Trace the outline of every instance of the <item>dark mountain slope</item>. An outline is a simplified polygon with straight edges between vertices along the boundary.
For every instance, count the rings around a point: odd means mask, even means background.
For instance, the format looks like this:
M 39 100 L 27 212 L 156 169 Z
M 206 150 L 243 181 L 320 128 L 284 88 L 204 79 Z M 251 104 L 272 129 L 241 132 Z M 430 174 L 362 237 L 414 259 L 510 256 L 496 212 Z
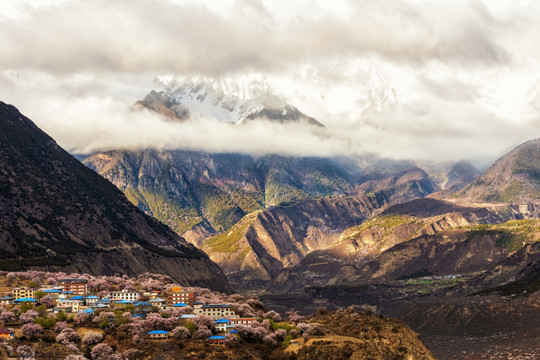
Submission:
M 445 185 L 445 189 L 457 191 L 463 188 L 475 180 L 480 176 L 480 171 L 469 163 L 465 161 L 460 161 L 454 165 L 447 175 L 447 182 L 443 185 Z
M 116 187 L 86 167 L 58 146 L 54 141 L 14 107 L 0 102 L 0 267 L 4 269 L 17 269 L 35 266 L 44 269 L 59 269 L 69 271 L 81 271 L 97 274 L 113 274 L 117 272 L 132 275 L 146 271 L 164 273 L 185 284 L 203 286 L 226 291 L 230 289 L 222 272 L 205 254 L 186 242 L 167 227 L 134 207 Z
M 356 181 L 359 185 L 354 189 L 358 195 L 364 194 L 375 193 L 381 191 L 385 191 L 392 188 L 391 201 L 394 203 L 406 202 L 416 198 L 421 198 L 438 190 L 438 186 L 434 183 L 425 171 L 416 167 L 412 167 L 387 175 L 373 173 L 360 176 Z
M 465 283 L 460 287 L 451 290 L 450 293 L 464 293 L 468 294 L 473 293 L 479 294 L 496 293 L 500 293 L 503 295 L 529 295 L 540 290 L 540 241 L 532 244 L 528 244 L 480 276 Z

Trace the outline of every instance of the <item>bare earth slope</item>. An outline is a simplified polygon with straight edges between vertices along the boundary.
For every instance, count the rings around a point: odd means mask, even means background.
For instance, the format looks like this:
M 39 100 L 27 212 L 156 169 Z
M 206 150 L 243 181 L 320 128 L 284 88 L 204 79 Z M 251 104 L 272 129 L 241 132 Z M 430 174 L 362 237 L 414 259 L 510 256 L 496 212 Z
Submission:
M 360 223 L 372 215 L 388 202 L 388 197 L 382 194 L 362 197 L 341 196 L 301 201 L 287 205 L 282 205 L 248 215 L 227 232 L 210 239 L 203 244 L 203 248 L 213 260 L 220 264 L 231 281 L 240 287 L 248 287 L 254 284 L 266 284 L 285 267 L 295 265 L 309 252 L 330 246 L 337 241 L 341 232 L 352 224 Z
M 43 132 L 13 106 L 0 102 L 0 268 L 10 270 L 33 268 L 88 272 L 94 274 L 113 274 L 117 272 L 133 275 L 147 271 L 166 274 L 185 284 L 204 286 L 223 291 L 230 290 L 228 283 L 219 267 L 208 259 L 204 253 L 185 241 L 167 227 L 134 207 L 115 186 L 83 165 L 57 145 L 53 139 Z

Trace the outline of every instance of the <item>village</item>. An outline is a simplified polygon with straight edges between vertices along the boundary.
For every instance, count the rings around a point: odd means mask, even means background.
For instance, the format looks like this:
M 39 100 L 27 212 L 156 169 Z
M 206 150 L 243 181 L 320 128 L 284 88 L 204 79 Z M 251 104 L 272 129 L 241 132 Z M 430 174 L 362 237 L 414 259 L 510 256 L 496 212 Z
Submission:
M 323 331 L 315 326 L 302 322 L 303 318 L 294 311 L 290 311 L 288 321 L 282 321 L 280 314 L 274 311 L 265 312 L 263 304 L 256 297 L 245 297 L 239 294 L 227 295 L 201 288 L 180 286 L 164 275 L 146 274 L 135 279 L 124 276 L 96 277 L 86 274 L 75 274 L 30 272 L 0 273 L 0 281 L 4 278 L 3 294 L 0 298 L 0 349 L 8 356 L 18 353 L 19 358 L 33 358 L 23 356 L 26 351 L 31 353 L 37 344 L 53 342 L 64 348 L 65 359 L 114 359 L 114 354 L 118 354 L 118 359 L 139 358 L 128 354 L 138 350 L 133 348 L 126 350 L 127 354 L 117 352 L 128 344 L 143 344 L 156 341 L 204 343 L 211 346 L 230 345 L 243 341 L 256 342 L 270 346 L 286 346 L 295 339 L 320 335 Z M 18 341 L 16 349 L 9 344 Z

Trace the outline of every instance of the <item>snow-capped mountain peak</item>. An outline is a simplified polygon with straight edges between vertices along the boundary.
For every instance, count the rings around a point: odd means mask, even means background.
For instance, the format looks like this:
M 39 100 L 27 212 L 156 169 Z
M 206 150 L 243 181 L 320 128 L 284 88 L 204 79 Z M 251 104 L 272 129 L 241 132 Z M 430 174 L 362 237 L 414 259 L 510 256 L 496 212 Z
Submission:
M 239 124 L 247 120 L 262 118 L 272 121 L 286 122 L 291 121 L 302 121 L 321 126 L 316 120 L 305 115 L 293 106 L 288 104 L 281 98 L 270 91 L 263 80 L 237 81 L 227 79 L 218 81 L 206 78 L 189 78 L 161 77 L 156 80 L 162 88 L 160 92 L 152 91 L 138 104 L 157 112 L 173 120 L 182 121 L 189 119 L 204 118 L 216 119 L 222 121 Z

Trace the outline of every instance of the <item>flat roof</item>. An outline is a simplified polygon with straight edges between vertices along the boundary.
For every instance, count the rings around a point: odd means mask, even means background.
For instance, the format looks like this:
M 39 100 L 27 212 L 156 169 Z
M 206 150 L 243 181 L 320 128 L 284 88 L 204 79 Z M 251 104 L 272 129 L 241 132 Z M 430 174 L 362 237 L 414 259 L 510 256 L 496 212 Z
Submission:
M 224 336 L 219 335 L 216 335 L 208 337 L 208 340 L 224 340 L 227 338 Z

